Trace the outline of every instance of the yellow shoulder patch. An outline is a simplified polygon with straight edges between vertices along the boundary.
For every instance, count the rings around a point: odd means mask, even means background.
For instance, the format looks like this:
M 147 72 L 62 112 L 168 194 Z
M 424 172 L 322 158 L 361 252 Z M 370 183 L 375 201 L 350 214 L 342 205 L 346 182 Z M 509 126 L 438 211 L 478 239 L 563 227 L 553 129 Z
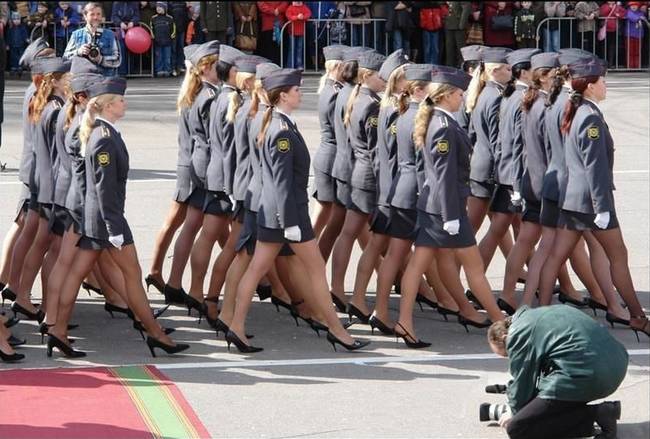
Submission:
M 599 127 L 595 126 L 592 126 L 588 128 L 587 133 L 588 138 L 592 140 L 596 140 L 599 139 L 600 135 L 599 131 Z
M 282 138 L 277 140 L 276 145 L 278 151 L 282 153 L 285 153 L 289 151 L 291 147 L 290 142 L 287 138 Z
M 396 135 L 397 131 L 396 125 L 394 122 L 390 127 L 390 131 L 392 135 Z
M 101 152 L 97 154 L 97 161 L 100 166 L 104 167 L 109 165 L 110 163 L 110 154 L 107 152 Z
M 372 116 L 369 118 L 369 122 L 370 126 L 377 127 L 378 125 L 378 117 L 376 116 Z
M 444 154 L 448 153 L 449 149 L 449 146 L 448 141 L 444 140 L 440 140 L 436 145 L 436 147 L 438 151 L 440 154 Z

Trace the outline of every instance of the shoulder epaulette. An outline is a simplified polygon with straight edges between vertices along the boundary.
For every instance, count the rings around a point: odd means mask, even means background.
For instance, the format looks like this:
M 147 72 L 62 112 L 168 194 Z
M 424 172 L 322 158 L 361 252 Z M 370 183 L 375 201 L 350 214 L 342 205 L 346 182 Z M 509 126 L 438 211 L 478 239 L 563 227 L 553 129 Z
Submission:
M 105 138 L 109 138 L 110 136 L 110 131 L 106 125 L 101 125 L 101 129 L 102 137 Z
M 216 93 L 214 89 L 212 88 L 208 88 L 208 94 L 210 98 L 212 98 L 216 96 Z
M 437 117 L 441 118 L 440 119 L 441 126 L 446 127 L 448 126 L 448 122 L 446 117 L 442 115 L 441 115 Z

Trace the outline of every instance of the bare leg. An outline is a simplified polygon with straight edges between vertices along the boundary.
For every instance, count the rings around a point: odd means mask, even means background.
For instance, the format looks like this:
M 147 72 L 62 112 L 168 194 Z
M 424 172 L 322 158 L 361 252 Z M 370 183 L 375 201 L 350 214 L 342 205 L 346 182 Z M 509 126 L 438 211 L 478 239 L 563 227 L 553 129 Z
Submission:
M 61 246 L 62 238 L 54 234 L 50 234 L 50 243 L 49 248 L 44 258 L 41 271 L 42 299 L 41 308 L 46 309 L 47 300 L 49 300 L 49 292 L 47 287 L 49 284 L 49 278 L 58 258 Z
M 457 263 L 460 257 L 454 249 L 436 249 L 435 256 L 441 280 L 447 289 L 450 295 L 454 301 L 456 306 L 452 307 L 445 306 L 445 308 L 452 310 L 458 309 L 460 315 L 472 321 L 480 322 L 484 319 L 483 315 L 475 309 L 465 296 L 464 289 L 457 267 Z
M 125 302 L 128 307 L 128 295 L 126 289 L 126 285 L 123 274 L 115 261 L 109 252 L 102 251 L 96 263 L 96 270 L 98 279 L 103 279 L 100 281 L 108 286 L 109 291 L 114 293 L 113 297 L 108 299 L 115 305 L 120 306 Z M 116 298 L 119 302 L 113 302 Z
M 467 205 L 468 217 L 473 230 L 475 235 L 480 228 L 486 215 L 487 215 L 489 207 L 489 199 L 480 198 L 469 196 L 467 199 Z
M 326 226 L 329 222 L 332 209 L 332 202 L 318 202 L 318 206 L 320 206 L 316 219 L 313 225 L 314 232 L 317 239 Z
M 336 203 L 332 203 L 330 215 L 328 223 L 322 232 L 319 238 L 318 243 L 321 254 L 326 261 L 329 259 L 330 255 L 343 226 L 346 214 L 346 209 L 342 206 Z
M 386 255 L 382 262 L 378 271 L 376 301 L 374 311 L 375 316 L 389 327 L 393 327 L 390 323 L 389 304 L 390 292 L 397 276 L 400 266 L 410 252 L 412 244 L 412 241 L 395 238 L 391 238 Z
M 592 270 L 605 297 L 609 312 L 616 316 L 628 319 L 629 315 L 627 311 L 621 306 L 618 296 L 611 277 L 610 266 L 607 256 L 603 248 L 590 231 L 583 234 L 583 236 L 589 249 L 590 261 Z
M 605 298 L 601 289 L 592 270 L 588 255 L 585 248 L 585 243 L 584 239 L 580 239 L 573 251 L 570 257 L 571 266 L 578 277 L 594 300 L 600 303 L 605 303 Z
M 54 268 L 50 274 L 48 281 L 48 301 L 46 307 L 46 322 L 50 324 L 56 323 L 59 304 L 59 300 L 63 284 L 77 254 L 78 249 L 76 245 L 81 235 L 76 234 L 71 226 L 64 234 L 60 251 Z
M 12 255 L 17 241 L 22 229 L 24 222 L 24 214 L 21 214 L 18 220 L 12 224 L 4 239 L 2 250 L 2 261 L 0 264 L 0 283 L 7 284 L 10 275 Z
M 438 267 L 437 258 L 438 260 L 438 252 L 436 252 L 435 261 L 431 264 L 429 268 L 425 273 L 426 280 L 433 290 L 434 297 L 440 305 L 448 309 L 455 309 L 455 303 L 446 285 L 442 280 Z
M 165 256 L 174 236 L 175 232 L 179 229 L 184 222 L 188 205 L 173 201 L 167 216 L 164 221 L 163 225 L 156 238 L 149 276 L 151 276 L 161 284 L 164 284 L 164 279 L 162 274 L 162 270 Z
M 370 314 L 366 301 L 366 294 L 369 282 L 375 267 L 380 259 L 382 254 L 386 252 L 386 248 L 390 239 L 389 235 L 378 234 L 372 233 L 370 241 L 364 250 L 358 262 L 353 295 L 349 302 L 353 304 L 365 315 Z
M 345 302 L 345 278 L 354 242 L 360 236 L 362 231 L 367 225 L 368 216 L 352 210 L 348 210 L 346 214 L 345 220 L 342 231 L 335 243 L 332 258 L 332 285 L 331 292 Z
M 541 225 L 522 220 L 520 231 L 516 241 L 506 261 L 506 265 L 503 290 L 500 297 L 513 307 L 516 302 L 515 297 L 515 290 L 518 277 L 529 255 L 534 248 L 541 235 Z
M 573 250 L 581 235 L 580 232 L 564 229 L 557 229 L 553 247 L 549 256 L 546 260 L 540 274 L 539 289 L 540 305 L 549 305 L 551 302 L 553 291 L 560 269 L 564 264 Z
M 524 294 L 521 301 L 521 305 L 532 305 L 534 297 L 539 285 L 539 280 L 541 271 L 544 264 L 551 252 L 555 238 L 556 233 L 556 229 L 554 228 L 543 226 L 540 241 L 528 265 L 528 274 L 525 287 Z
M 17 298 L 16 302 L 29 311 L 35 312 L 35 309 L 31 303 L 30 298 L 30 292 L 36 277 L 41 267 L 46 252 L 49 246 L 50 240 L 50 234 L 48 228 L 48 222 L 43 218 L 39 218 L 38 226 L 36 236 L 30 249 L 25 258 L 22 270 L 22 274 L 20 280 L 20 288 L 17 292 Z
M 430 247 L 416 246 L 415 251 L 408 264 L 401 279 L 401 291 L 400 306 L 398 322 L 404 330 L 408 331 L 409 334 L 417 339 L 413 321 L 413 307 L 415 303 L 421 277 L 429 267 L 434 260 L 435 256 L 435 249 Z
M 512 243 L 508 232 L 514 216 L 513 214 L 509 214 L 494 212 L 492 212 L 490 218 L 490 225 L 488 231 L 479 244 L 479 251 L 484 262 L 485 270 L 488 268 L 498 245 L 505 240 L 509 241 L 510 247 L 512 247 Z M 510 249 L 507 249 L 507 253 L 504 253 L 506 259 Z
M 504 319 L 504 316 L 497 305 L 490 286 L 485 275 L 483 268 L 481 256 L 477 246 L 474 246 L 455 250 L 460 260 L 466 275 L 470 287 L 473 293 L 483 306 L 487 312 L 490 318 L 493 322 Z
M 218 237 L 229 224 L 229 218 L 225 215 L 209 215 L 204 215 L 203 226 L 191 252 L 191 284 L 189 293 L 192 297 L 200 302 L 203 302 L 204 281 L 206 276 L 215 242 L 217 241 Z M 234 243 L 229 248 L 227 243 L 226 248 L 219 255 L 212 272 L 213 279 L 218 265 L 221 271 L 221 283 L 216 293 L 217 297 L 229 266 L 234 256 Z M 222 257 L 227 257 L 227 264 L 218 264 L 219 260 L 224 258 Z M 236 240 L 239 234 L 238 231 L 231 234 L 231 238 Z M 209 291 L 213 291 L 212 279 L 211 278 Z M 233 222 L 233 229 L 240 223 Z M 229 249 L 225 256 L 226 249 Z
M 225 246 L 218 256 L 213 266 L 208 291 L 208 297 L 214 297 L 218 298 L 224 283 L 227 272 L 235 256 L 235 248 L 239 237 L 242 224 L 236 221 L 232 221 L 232 228 Z M 194 263 L 194 251 L 193 253 L 193 265 Z M 202 289 L 201 291 L 201 301 L 202 299 Z
M 192 206 L 188 206 L 186 217 L 179 235 L 176 240 L 174 247 L 174 253 L 172 265 L 169 278 L 167 284 L 172 288 L 179 289 L 182 285 L 182 279 L 184 270 L 191 253 L 195 238 L 202 226 L 204 213 L 202 211 Z
M 39 223 L 39 213 L 29 209 L 26 215 L 24 225 L 14 246 L 14 250 L 11 257 L 9 281 L 6 286 L 16 293 L 20 288 L 20 281 L 25 259 L 31 247 L 38 229 Z

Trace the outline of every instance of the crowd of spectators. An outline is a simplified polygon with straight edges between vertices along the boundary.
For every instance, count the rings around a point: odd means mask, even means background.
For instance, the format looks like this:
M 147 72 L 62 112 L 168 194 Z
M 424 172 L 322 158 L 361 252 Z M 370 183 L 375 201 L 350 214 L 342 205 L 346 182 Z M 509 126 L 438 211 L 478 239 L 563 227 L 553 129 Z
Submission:
M 130 2 L 102 2 L 106 24 L 114 31 L 121 54 L 120 75 L 143 73 L 144 68 L 157 76 L 178 75 L 183 69 L 183 46 L 217 39 L 247 52 L 254 52 L 278 63 L 297 68 L 313 68 L 323 65 L 319 48 L 334 43 L 369 46 L 386 53 L 403 47 L 414 61 L 458 66 L 460 62 L 460 47 L 471 44 L 517 48 L 538 46 L 549 52 L 563 47 L 579 47 L 596 53 L 614 67 L 631 68 L 649 67 L 650 33 L 647 28 L 649 1 L 639 2 L 529 2 L 452 2 L 418 1 L 346 2 L 314 1 L 298 2 L 210 1 Z M 82 9 L 86 2 L 56 2 L 10 1 L 0 3 L 0 34 L 7 55 L 6 70 L 19 73 L 18 60 L 29 41 L 40 36 L 46 37 L 61 56 L 72 32 L 83 24 Z M 139 58 L 129 53 L 124 41 L 124 34 L 133 26 L 145 26 L 151 36 L 153 50 Z

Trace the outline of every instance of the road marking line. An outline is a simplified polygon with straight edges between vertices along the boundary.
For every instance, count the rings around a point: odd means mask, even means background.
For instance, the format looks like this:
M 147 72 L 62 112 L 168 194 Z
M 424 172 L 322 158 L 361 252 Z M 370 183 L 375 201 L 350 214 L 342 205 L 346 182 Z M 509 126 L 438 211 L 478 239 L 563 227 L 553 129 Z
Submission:
M 227 361 L 196 363 L 156 364 L 156 367 L 161 370 L 188 369 L 194 369 L 198 368 L 207 369 L 219 369 L 265 367 L 292 366 L 334 365 L 349 364 L 355 364 L 359 365 L 385 363 L 406 363 L 439 362 L 468 361 L 491 360 L 505 360 L 505 358 L 500 357 L 495 354 L 465 354 L 455 355 L 434 354 L 409 357 L 394 356 L 388 357 L 358 357 L 354 356 L 346 358 L 331 358 L 309 359 L 283 360 L 263 360 Z M 650 355 L 650 349 L 635 349 L 627 351 L 630 356 L 646 356 Z

